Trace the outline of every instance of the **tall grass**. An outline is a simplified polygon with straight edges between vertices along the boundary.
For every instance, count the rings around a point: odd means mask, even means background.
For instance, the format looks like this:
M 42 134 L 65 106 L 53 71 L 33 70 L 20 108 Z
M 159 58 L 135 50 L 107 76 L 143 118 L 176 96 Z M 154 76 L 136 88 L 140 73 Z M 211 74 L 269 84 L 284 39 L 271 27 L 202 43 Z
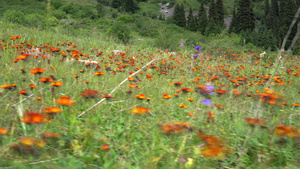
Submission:
M 212 49 L 208 46 L 200 53 L 193 48 L 184 46 L 175 51 L 158 49 L 150 45 L 144 47 L 138 43 L 132 46 L 116 44 L 101 34 L 92 31 L 93 36 L 84 32 L 76 37 L 49 30 L 45 31 L 34 30 L 2 22 L 1 33 L 1 43 L 0 58 L 1 62 L 0 85 L 1 98 L 0 128 L 10 129 L 8 135 L 0 135 L 0 166 L 4 168 L 122 168 L 265 168 L 296 168 L 299 164 L 299 135 L 294 139 L 274 134 L 277 125 L 294 126 L 299 134 L 299 78 L 299 58 L 288 56 L 283 53 L 279 65 L 267 59 L 277 57 L 275 53 L 259 57 L 262 51 L 246 51 L 242 49 L 222 50 L 222 45 L 217 49 Z M 212 157 L 205 157 L 206 142 L 199 138 L 199 128 L 204 133 L 213 137 L 217 137 L 232 151 L 224 154 L 224 158 Z M 63 112 L 50 116 L 52 121 L 39 124 L 24 124 L 24 114 L 29 111 L 44 114 L 42 110 L 54 106 L 60 108 Z M 74 50 L 66 55 L 70 59 L 73 51 L 83 52 L 79 59 L 91 59 L 98 62 L 100 67 L 96 70 L 96 65 L 84 66 L 86 64 L 64 60 L 60 52 L 69 50 Z M 43 59 L 40 53 L 36 59 L 33 55 L 24 60 L 13 62 L 21 54 L 22 50 L 31 45 L 33 47 L 41 47 L 48 57 Z M 174 128 L 184 130 L 180 135 L 161 127 L 168 124 L 172 126 L 174 122 L 188 123 L 193 126 L 193 131 L 186 131 L 186 128 Z M 214 87 L 215 94 L 205 97 L 196 91 L 197 85 L 204 85 L 208 83 Z M 276 104 L 262 103 L 265 87 L 275 92 Z M 74 106 L 64 106 L 57 103 L 58 97 L 68 95 L 76 102 Z M 52 88 L 51 83 L 42 83 L 39 78 L 51 76 L 62 82 L 62 86 Z M 84 98 L 80 93 L 87 89 L 97 90 L 100 94 L 93 98 Z M 246 122 L 245 117 L 257 118 L 266 121 L 265 125 L 251 125 Z M 146 114 L 131 114 L 132 107 L 145 107 L 150 112 Z M 121 82 L 140 69 L 153 59 L 157 60 L 133 76 L 134 81 Z M 41 135 L 45 132 L 53 132 L 59 134 L 59 138 L 47 139 Z M 27 147 L 21 144 L 25 136 L 35 141 L 32 146 Z M 41 75 L 31 74 L 30 70 L 39 67 L 46 70 Z M 206 98 L 223 107 L 204 105 L 202 100 Z M 114 97 L 101 102 L 102 95 L 111 93 Z M 3 88 L 3 84 L 17 84 L 11 90 Z M 145 93 L 145 100 L 140 100 L 133 96 Z M 46 145 L 40 149 L 37 144 L 41 140 L 45 140 Z M 193 92 L 183 93 L 181 88 L 190 88 Z M 227 90 L 226 94 L 217 94 L 217 89 Z M 22 90 L 27 90 L 28 96 L 17 94 Z M 112 50 L 122 50 L 123 54 L 114 54 Z M 168 94 L 173 97 L 165 100 L 162 94 Z M 11 40 L 10 36 L 21 36 L 21 39 Z M 104 76 L 95 76 L 96 71 L 103 72 Z M 175 82 L 183 82 L 182 86 L 176 88 Z M 60 48 L 58 54 L 48 50 Z M 194 62 L 193 54 L 200 54 Z M 140 87 L 129 88 L 130 83 Z M 30 89 L 30 84 L 35 84 L 36 88 Z M 147 73 L 152 75 L 152 79 L 146 77 Z M 14 45 L 23 45 L 18 49 Z M 180 107 L 183 103 L 187 108 Z M 132 90 L 130 95 L 126 90 Z M 236 91 L 242 92 L 239 96 Z M 214 116 L 208 115 L 210 111 Z M 193 98 L 194 102 L 187 99 Z M 177 93 L 179 97 L 172 95 Z M 24 69 L 24 73 L 19 69 Z

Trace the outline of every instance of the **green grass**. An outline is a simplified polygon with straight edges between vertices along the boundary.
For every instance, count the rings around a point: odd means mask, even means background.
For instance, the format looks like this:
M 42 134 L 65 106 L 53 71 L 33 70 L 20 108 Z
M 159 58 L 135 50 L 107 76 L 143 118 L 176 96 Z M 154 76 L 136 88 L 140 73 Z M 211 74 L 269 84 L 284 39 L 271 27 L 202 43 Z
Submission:
M 265 55 L 265 59 L 258 59 L 253 56 L 261 53 L 258 49 L 251 54 L 244 48 L 225 50 L 235 45 L 228 42 L 224 48 L 221 41 L 208 41 L 202 54 L 193 65 L 197 71 L 191 72 L 191 57 L 196 53 L 195 49 L 187 46 L 182 47 L 175 51 L 161 50 L 156 48 L 149 42 L 135 42 L 129 45 L 123 45 L 119 44 L 96 31 L 92 35 L 87 32 L 83 31 L 75 36 L 61 32 L 59 28 L 54 32 L 50 29 L 46 31 L 34 30 L 1 21 L 1 35 L 0 63 L 1 70 L 0 77 L 0 86 L 7 84 L 16 84 L 16 90 L 0 89 L 0 126 L 10 130 L 9 135 L 0 135 L 0 167 L 31 168 L 188 168 L 258 168 L 282 168 L 286 167 L 295 168 L 299 165 L 299 139 L 275 136 L 274 131 L 276 124 L 299 127 L 299 108 L 291 105 L 299 102 L 299 77 L 292 74 L 299 71 L 299 58 L 286 56 L 286 61 L 279 64 L 269 65 L 268 60 L 275 60 L 272 52 Z M 13 63 L 12 59 L 16 59 L 25 45 L 18 50 L 11 46 L 23 44 L 38 46 L 48 44 L 43 50 L 50 49 L 52 45 L 64 52 L 68 49 L 77 50 L 91 59 L 99 62 L 99 71 L 104 72 L 105 76 L 95 76 L 93 67 L 86 67 L 83 63 L 60 61 L 63 56 L 50 52 L 49 58 L 44 59 L 40 56 L 36 59 L 31 56 L 26 60 Z M 203 146 L 205 142 L 197 136 L 199 129 L 209 135 L 218 137 L 224 141 L 226 146 L 231 148 L 231 152 L 224 159 L 208 158 L 203 157 Z M 23 112 L 30 111 L 42 113 L 43 109 L 53 106 L 61 108 L 62 112 L 52 117 L 51 123 L 33 124 L 25 124 L 25 129 L 20 121 L 19 110 Z M 32 146 L 30 151 L 22 148 L 18 153 L 12 146 L 19 143 L 20 139 L 27 137 L 37 140 L 42 139 L 43 132 L 54 132 L 61 135 L 58 139 L 47 140 L 45 147 L 39 148 Z M 220 109 L 215 106 L 207 106 L 202 103 L 204 96 L 194 91 L 197 85 L 203 84 L 210 82 L 217 90 L 219 86 L 228 92 L 221 96 L 213 95 L 209 98 L 214 103 L 222 105 L 224 109 Z M 154 63 L 159 69 L 147 67 L 135 76 L 136 82 L 126 82 L 112 94 L 114 98 L 102 102 L 79 118 L 78 115 L 85 111 L 102 99 L 102 95 L 109 93 L 133 72 L 147 64 L 153 59 L 158 59 Z M 286 100 L 276 100 L 278 104 L 285 101 L 289 106 L 271 105 L 259 102 L 260 98 L 256 95 L 258 89 L 261 94 L 269 84 L 271 90 L 281 93 Z M 190 123 L 195 129 L 190 132 L 184 130 L 181 134 L 164 133 L 159 126 L 172 123 L 179 122 Z M 38 79 L 54 75 L 56 81 L 61 81 L 63 85 L 52 90 L 50 84 L 44 84 Z M 68 95 L 76 102 L 74 106 L 62 106 L 55 102 L 62 95 Z M 259 118 L 267 122 L 264 128 L 257 126 L 253 127 L 247 124 L 245 117 Z M 164 92 L 170 95 L 184 87 L 191 88 L 194 92 L 188 93 L 180 93 L 178 98 L 163 99 Z M 279 85 L 273 80 L 267 83 L 262 77 L 270 73 L 280 76 L 285 85 Z M 79 94 L 86 89 L 91 89 L 99 91 L 99 97 L 85 99 Z M 142 115 L 133 114 L 129 111 L 135 106 L 140 106 L 152 109 L 150 113 Z M 246 78 L 243 82 L 236 89 L 230 79 Z M 46 70 L 40 75 L 31 74 L 30 70 L 39 67 Z M 121 50 L 126 53 L 126 57 L 112 55 L 112 50 Z M 207 122 L 208 110 L 215 115 L 214 122 Z M 140 89 L 132 88 L 133 93 L 127 94 L 131 83 L 138 85 Z M 150 101 L 134 98 L 138 94 L 144 94 Z M 23 89 L 33 96 L 28 97 L 18 94 Z M 170 84 L 179 81 L 184 83 L 180 88 Z M 232 94 L 235 89 L 244 93 L 237 97 Z M 76 47 L 55 45 L 72 42 Z M 105 152 L 102 148 L 102 144 L 108 144 L 110 149 Z M 21 36 L 22 39 L 11 41 L 10 36 Z M 31 90 L 29 84 L 34 84 L 38 87 Z M 154 79 L 148 79 L 145 74 L 151 74 Z M 178 104 L 185 104 L 188 108 L 181 108 Z M 210 80 L 216 76 L 220 79 L 215 81 Z M 108 66 L 114 71 L 105 71 Z M 186 162 L 180 162 L 180 158 L 185 158 Z M 102 51 L 101 57 L 94 56 Z M 127 64 L 126 68 L 116 68 Z M 196 78 L 200 78 L 197 83 L 193 82 Z M 286 71 L 293 69 L 290 75 Z M 186 113 L 195 113 L 191 117 Z M 255 95 L 250 98 L 245 94 Z M 187 98 L 194 98 L 192 103 Z M 24 69 L 26 73 L 22 73 L 20 69 Z M 132 58 L 135 64 L 131 66 Z M 226 73 L 232 76 L 225 77 Z M 41 101 L 35 98 L 42 97 Z M 72 76 L 79 75 L 77 79 Z M 86 56 L 80 56 L 81 60 Z M 84 74 L 79 72 L 85 70 Z M 2 48 L 6 45 L 7 49 Z

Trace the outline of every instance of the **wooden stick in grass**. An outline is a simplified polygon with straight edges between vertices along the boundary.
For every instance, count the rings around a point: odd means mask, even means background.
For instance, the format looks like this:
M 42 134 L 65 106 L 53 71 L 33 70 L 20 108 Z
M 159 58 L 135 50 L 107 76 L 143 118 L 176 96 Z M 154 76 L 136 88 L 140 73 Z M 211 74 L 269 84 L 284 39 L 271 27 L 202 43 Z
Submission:
M 157 59 L 153 59 L 144 66 L 137 71 L 132 74 L 125 79 L 110 92 L 109 95 L 112 95 L 119 87 L 120 89 L 120 86 L 128 80 L 128 78 L 133 76 L 138 73 L 143 69 L 149 65 Z M 107 98 L 104 98 L 102 99 L 94 105 L 89 108 L 83 112 L 79 115 L 76 117 L 78 118 L 85 114 L 87 112 L 95 107 L 106 99 Z

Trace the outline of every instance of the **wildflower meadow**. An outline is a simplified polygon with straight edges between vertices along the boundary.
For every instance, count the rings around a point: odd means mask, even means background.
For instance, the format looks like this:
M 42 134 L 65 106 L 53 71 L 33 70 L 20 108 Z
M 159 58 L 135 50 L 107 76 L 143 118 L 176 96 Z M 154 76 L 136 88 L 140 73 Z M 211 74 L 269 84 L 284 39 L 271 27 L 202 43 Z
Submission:
M 234 49 L 224 50 L 222 46 L 215 49 L 201 49 L 200 43 L 193 48 L 178 43 L 179 50 L 164 50 L 149 46 L 117 44 L 112 40 L 96 34 L 89 37 L 67 35 L 44 30 L 31 29 L 2 22 L 0 41 L 0 125 L 0 168 L 169 168 L 298 168 L 300 164 L 300 73 L 299 56 L 293 56 L 286 52 L 270 53 L 259 50 L 255 51 Z

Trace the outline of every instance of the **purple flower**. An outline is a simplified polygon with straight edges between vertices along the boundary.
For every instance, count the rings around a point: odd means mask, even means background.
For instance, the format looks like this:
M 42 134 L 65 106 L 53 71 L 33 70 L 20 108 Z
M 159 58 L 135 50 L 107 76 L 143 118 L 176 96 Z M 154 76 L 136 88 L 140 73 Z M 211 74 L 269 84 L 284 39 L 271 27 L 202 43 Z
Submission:
M 212 91 L 210 90 L 214 90 L 214 87 L 212 85 L 208 85 L 207 84 L 206 89 Z
M 198 56 L 198 54 L 195 54 L 194 57 L 195 60 Z
M 196 46 L 195 48 L 199 53 L 201 50 L 200 46 Z
M 251 61 L 248 61 L 248 63 L 251 63 Z
M 212 105 L 212 101 L 208 99 L 203 99 L 202 102 L 205 106 L 206 105 L 211 106 Z
M 180 43 L 181 48 L 183 45 L 184 47 L 183 43 Z
M 210 92 L 209 95 L 214 95 L 214 92 Z
M 196 147 L 200 147 L 199 148 L 203 146 L 203 144 L 201 144 Z

